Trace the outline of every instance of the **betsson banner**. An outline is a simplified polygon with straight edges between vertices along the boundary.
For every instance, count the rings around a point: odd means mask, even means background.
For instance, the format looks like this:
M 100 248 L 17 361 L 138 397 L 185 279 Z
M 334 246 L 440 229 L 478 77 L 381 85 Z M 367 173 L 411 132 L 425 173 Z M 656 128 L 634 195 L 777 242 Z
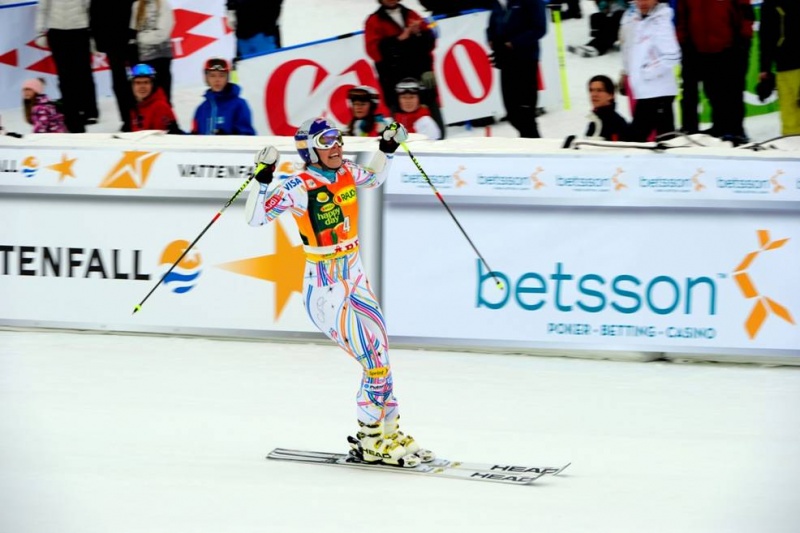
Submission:
M 360 85 L 379 87 L 372 60 L 365 53 L 363 32 L 349 36 L 281 50 L 274 53 L 240 61 L 237 68 L 240 82 L 246 88 L 253 113 L 254 126 L 260 134 L 292 135 L 303 120 L 315 115 L 331 116 L 338 124 L 349 123 L 346 95 L 350 87 Z M 437 20 L 438 37 L 434 56 L 442 110 L 446 123 L 453 123 L 486 116 L 500 116 L 504 114 L 500 93 L 498 71 L 492 68 L 485 40 L 488 11 Z M 551 83 L 546 83 L 544 92 L 558 92 L 557 67 Z
M 174 86 L 196 86 L 204 84 L 202 67 L 207 57 L 216 56 L 230 58 L 236 53 L 233 35 L 225 24 L 225 3 L 217 0 L 169 0 L 174 12 L 175 24 L 172 35 L 173 55 L 171 70 Z M 0 92 L 0 108 L 18 108 L 21 104 L 20 88 L 25 78 L 42 77 L 46 79 L 48 96 L 59 97 L 58 84 L 55 67 L 50 50 L 36 45 L 35 17 L 37 6 L 36 2 L 20 2 L 0 7 L 0 77 L 4 90 Z M 111 79 L 105 54 L 94 54 L 91 59 L 95 73 L 97 97 L 112 96 Z
M 692 352 L 696 353 L 800 355 L 800 285 L 796 280 L 800 254 L 800 227 L 797 216 L 763 211 L 719 210 L 712 213 L 696 210 L 585 209 L 533 206 L 494 207 L 454 209 L 459 220 L 504 286 L 499 290 L 491 273 L 478 259 L 442 208 L 432 200 L 430 205 L 390 203 L 386 214 L 384 258 L 384 307 L 392 336 L 432 339 L 434 343 L 462 342 L 513 347 Z

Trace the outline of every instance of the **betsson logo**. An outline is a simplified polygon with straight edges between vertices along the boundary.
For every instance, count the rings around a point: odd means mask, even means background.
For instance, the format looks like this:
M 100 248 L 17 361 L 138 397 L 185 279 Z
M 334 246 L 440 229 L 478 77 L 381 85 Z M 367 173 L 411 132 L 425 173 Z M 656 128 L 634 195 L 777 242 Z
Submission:
M 508 275 L 502 271 L 486 272 L 481 261 L 477 260 L 477 307 L 499 310 L 509 304 L 512 294 L 517 305 L 527 311 L 536 311 L 550 305 L 560 312 L 582 311 L 589 313 L 599 313 L 608 310 L 627 315 L 642 312 L 650 312 L 660 316 L 681 313 L 685 315 L 702 314 L 712 316 L 717 314 L 717 282 L 709 276 L 687 277 L 680 280 L 665 274 L 646 279 L 630 274 L 619 274 L 610 279 L 594 273 L 580 275 L 571 273 L 562 262 L 556 262 L 552 273 L 526 272 L 512 283 Z M 795 326 L 795 321 L 787 308 L 769 297 L 759 293 L 747 271 L 760 254 L 783 247 L 790 239 L 771 241 L 768 230 L 758 230 L 759 249 L 746 255 L 734 271 L 733 278 L 745 298 L 756 300 L 743 325 L 750 339 L 755 339 L 766 320 L 771 314 Z M 499 300 L 490 301 L 483 295 L 484 282 L 489 281 L 489 286 L 495 287 L 494 275 L 500 279 L 505 287 Z M 580 296 L 569 299 L 566 295 L 576 293 Z

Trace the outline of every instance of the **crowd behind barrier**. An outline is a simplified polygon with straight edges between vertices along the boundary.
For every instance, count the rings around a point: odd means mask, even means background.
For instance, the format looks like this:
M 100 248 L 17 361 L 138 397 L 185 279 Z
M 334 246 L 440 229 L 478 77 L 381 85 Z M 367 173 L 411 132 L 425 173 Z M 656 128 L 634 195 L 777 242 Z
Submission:
M 347 89 L 360 84 L 378 90 L 387 116 L 398 113 L 395 85 L 410 76 L 420 85 L 420 100 L 445 136 L 445 124 L 481 119 L 480 114 L 492 121 L 504 117 L 525 137 L 538 136 L 535 115 L 524 115 L 541 100 L 558 93 L 559 78 L 554 60 L 563 44 L 553 39 L 562 18 L 582 18 L 579 2 L 561 14 L 560 3 L 551 3 L 547 22 L 540 0 L 511 0 L 506 4 L 487 2 L 463 2 L 466 8 L 489 9 L 454 48 L 446 43 L 454 29 L 447 22 L 455 16 L 464 24 L 468 19 L 434 2 L 428 5 L 437 20 L 406 8 L 396 0 L 381 0 L 376 12 L 365 11 L 365 34 L 353 34 L 366 48 L 367 65 L 359 65 L 359 47 L 345 49 L 344 62 L 351 61 L 357 80 L 342 74 L 321 88 L 323 95 L 293 103 L 287 94 L 268 90 L 277 70 L 286 69 L 294 56 L 282 54 L 280 34 L 280 2 L 264 6 L 245 0 L 222 2 L 203 0 L 198 7 L 221 19 L 236 32 L 236 44 L 219 39 L 215 46 L 196 52 L 193 61 L 232 57 L 242 58 L 241 69 L 263 69 L 263 62 L 248 68 L 247 61 L 278 54 L 264 77 L 242 72 L 251 99 L 265 87 L 267 102 L 250 102 L 258 133 L 289 134 L 273 117 L 260 118 L 272 108 L 283 107 L 292 124 L 297 108 L 317 108 L 348 124 L 351 116 L 343 106 Z M 776 85 L 784 135 L 795 135 L 800 105 L 796 39 L 782 30 L 800 22 L 796 7 L 780 0 L 716 3 L 713 10 L 701 2 L 637 0 L 628 4 L 619 29 L 622 73 L 619 90 L 629 98 L 633 117 L 630 133 L 636 140 L 653 140 L 655 135 L 699 132 L 701 117 L 698 106 L 698 84 L 708 98 L 711 126 L 703 132 L 741 145 L 749 141 L 742 125 L 745 109 L 744 90 L 756 93 L 762 101 L 773 99 Z M 55 75 L 62 69 L 70 75 L 50 85 L 49 93 L 60 86 L 61 95 L 52 114 L 62 113 L 68 131 L 81 132 L 97 122 L 96 92 L 88 58 L 77 65 L 82 53 L 70 53 L 90 42 L 102 53 L 111 72 L 123 130 L 128 132 L 142 115 L 131 88 L 131 69 L 141 62 L 153 67 L 155 84 L 171 100 L 173 58 L 181 59 L 178 21 L 187 16 L 183 0 L 126 0 L 111 7 L 102 2 L 55 2 L 44 0 L 35 7 L 35 21 L 7 16 L 8 23 L 22 23 L 13 32 L 24 34 L 26 23 L 40 49 L 48 50 L 52 36 Z M 598 17 L 621 14 L 622 3 L 599 1 L 590 21 L 595 43 L 582 46 L 597 49 L 597 38 L 610 42 L 603 53 L 614 54 L 615 31 L 597 28 Z M 208 134 L 247 133 L 237 128 L 198 127 L 195 120 L 192 125 L 175 125 L 164 130 Z M 680 62 L 683 92 L 680 99 L 680 127 L 673 113 L 678 90 L 672 65 Z M 763 35 L 754 43 L 753 21 L 764 10 Z M 757 73 L 758 87 L 745 87 L 748 69 Z M 477 76 L 483 86 L 476 91 L 466 79 Z M 535 73 L 538 81 L 517 79 L 524 73 Z M 29 106 L 45 91 L 25 96 Z M 231 81 L 227 92 L 236 93 L 237 84 Z M 523 48 L 530 64 L 521 66 Z M 616 72 L 598 73 L 616 79 Z M 28 92 L 36 80 L 25 81 Z M 187 78 L 183 66 L 178 78 Z M 3 10 L 12 13 L 25 8 Z M 416 60 L 427 56 L 427 63 Z

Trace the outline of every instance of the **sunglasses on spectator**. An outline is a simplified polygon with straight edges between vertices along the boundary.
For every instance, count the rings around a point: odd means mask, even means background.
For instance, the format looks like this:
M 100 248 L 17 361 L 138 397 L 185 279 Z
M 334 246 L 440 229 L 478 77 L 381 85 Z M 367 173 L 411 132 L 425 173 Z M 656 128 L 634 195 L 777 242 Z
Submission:
M 313 138 L 313 143 L 314 148 L 323 149 L 329 149 L 333 148 L 335 144 L 339 143 L 339 146 L 343 146 L 343 138 L 341 132 L 336 129 L 328 129 Z

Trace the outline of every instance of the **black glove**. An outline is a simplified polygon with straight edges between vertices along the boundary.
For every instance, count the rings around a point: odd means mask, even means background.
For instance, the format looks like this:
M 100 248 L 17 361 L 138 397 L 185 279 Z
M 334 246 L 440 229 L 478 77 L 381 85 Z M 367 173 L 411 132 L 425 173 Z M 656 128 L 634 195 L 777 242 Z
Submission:
M 770 97 L 773 92 L 775 88 L 775 77 L 773 73 L 768 73 L 767 77 L 763 80 L 759 81 L 756 87 L 756 92 L 761 102 L 765 101 Z
M 381 132 L 379 143 L 379 150 L 387 154 L 393 154 L 397 149 L 401 143 L 405 142 L 408 138 L 408 134 L 406 129 L 403 125 L 396 122 L 393 122 Z

